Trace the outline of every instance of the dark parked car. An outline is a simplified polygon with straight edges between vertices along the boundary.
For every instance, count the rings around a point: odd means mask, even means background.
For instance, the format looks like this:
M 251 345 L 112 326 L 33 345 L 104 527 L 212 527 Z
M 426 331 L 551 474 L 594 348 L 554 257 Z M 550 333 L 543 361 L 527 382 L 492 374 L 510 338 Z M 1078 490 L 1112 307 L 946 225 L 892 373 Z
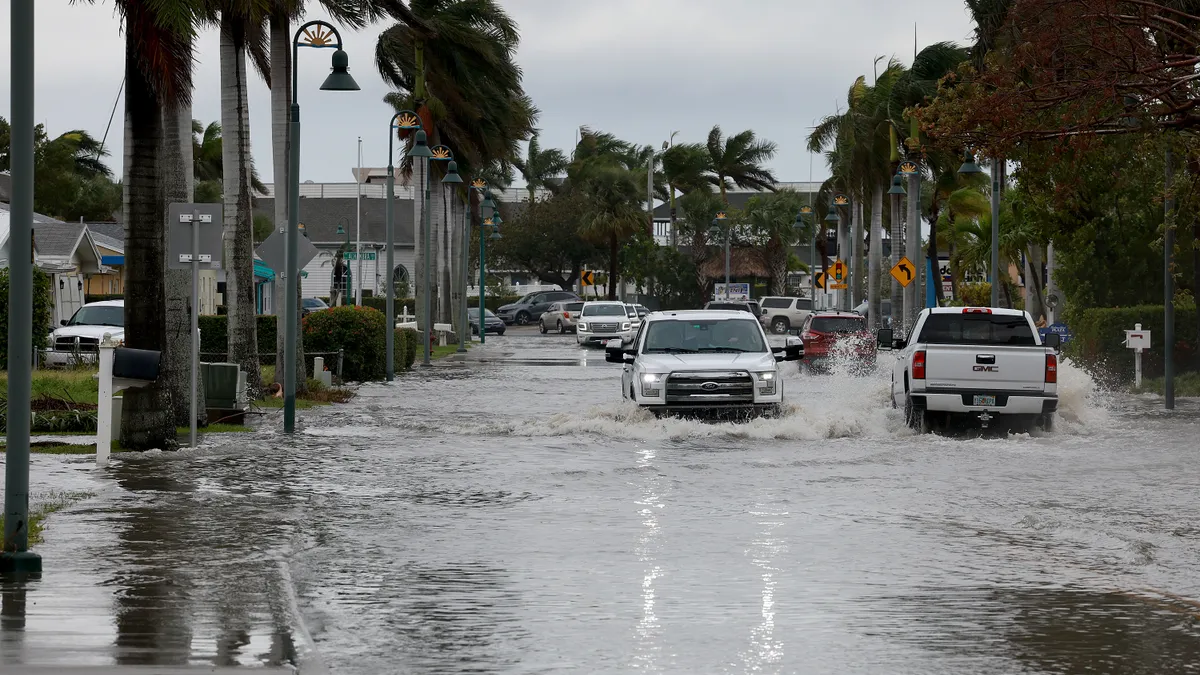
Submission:
M 505 323 L 491 311 L 485 309 L 485 332 L 500 335 L 504 335 L 506 328 Z M 468 308 L 468 319 L 472 335 L 479 335 L 479 308 Z
M 322 299 L 314 297 L 310 297 L 308 298 L 302 298 L 301 315 L 305 316 L 311 313 L 324 310 L 329 308 L 328 304 L 323 301 Z
M 568 300 L 580 301 L 579 296 L 572 292 L 566 291 L 543 291 L 528 294 L 516 302 L 498 308 L 497 315 L 506 324 L 527 325 L 533 323 L 544 314 L 552 303 Z

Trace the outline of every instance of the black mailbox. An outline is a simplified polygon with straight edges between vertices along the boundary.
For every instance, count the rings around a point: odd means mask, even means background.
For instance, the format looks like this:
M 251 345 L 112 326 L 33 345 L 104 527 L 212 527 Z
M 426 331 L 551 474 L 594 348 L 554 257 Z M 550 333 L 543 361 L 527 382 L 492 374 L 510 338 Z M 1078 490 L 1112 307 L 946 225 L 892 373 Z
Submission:
M 154 381 L 158 379 L 160 364 L 160 352 L 155 350 L 146 350 L 126 348 L 116 348 L 114 351 L 113 378 L 150 381 Z

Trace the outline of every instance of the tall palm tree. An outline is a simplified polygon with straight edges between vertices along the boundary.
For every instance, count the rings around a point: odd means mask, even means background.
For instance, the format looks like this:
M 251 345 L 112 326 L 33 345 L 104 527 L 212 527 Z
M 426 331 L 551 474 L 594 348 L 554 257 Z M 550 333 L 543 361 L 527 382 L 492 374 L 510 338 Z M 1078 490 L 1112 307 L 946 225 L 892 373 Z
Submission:
M 554 180 L 561 177 L 570 163 L 562 150 L 556 148 L 542 149 L 540 145 L 538 136 L 535 132 L 529 140 L 526 155 L 523 160 L 514 160 L 514 164 L 523 176 L 526 182 L 530 202 L 534 201 L 537 187 L 543 188 L 550 191 L 556 190 L 560 181 Z
M 710 183 L 717 187 L 723 201 L 728 205 L 727 189 L 736 186 L 743 189 L 752 188 L 772 191 L 777 180 L 773 172 L 764 165 L 776 155 L 777 145 L 770 141 L 757 139 L 752 130 L 747 130 L 727 138 L 723 137 L 720 125 L 713 127 L 708 136 L 706 146 L 709 156 L 708 174 Z
M 125 108 L 126 144 L 124 177 L 126 238 L 126 265 L 125 324 L 128 347 L 163 351 L 167 340 L 166 253 L 162 155 L 164 140 L 163 107 L 191 100 L 192 47 L 199 7 L 187 0 L 117 0 L 116 6 L 123 19 L 125 37 Z M 132 449 L 173 447 L 176 438 L 171 389 L 161 379 L 155 385 L 125 391 L 121 432 L 122 446 Z
M 709 185 L 706 176 L 709 172 L 710 157 L 705 146 L 698 143 L 684 143 L 677 145 L 671 145 L 662 152 L 661 159 L 663 177 L 667 193 L 663 199 L 670 204 L 671 231 L 671 244 L 674 248 L 678 243 L 678 235 L 676 197 L 677 192 L 687 194 L 695 190 L 709 190 Z
M 753 196 L 748 202 L 744 212 L 750 232 L 766 244 L 759 251 L 769 271 L 769 291 L 771 295 L 786 295 L 786 282 L 790 247 L 798 241 L 807 241 L 812 235 L 811 230 L 797 233 L 794 220 L 801 206 L 806 203 L 798 192 L 790 190 Z
M 496 0 L 412 0 L 408 15 L 395 14 L 399 22 L 381 34 L 376 50 L 376 63 L 384 79 L 398 90 L 384 97 L 395 109 L 415 109 L 420 116 L 431 145 L 444 144 L 452 149 L 461 174 L 470 176 L 477 167 L 486 167 L 493 159 L 512 163 L 518 156 L 520 142 L 530 138 L 538 112 L 521 87 L 521 72 L 514 60 L 519 38 L 516 25 Z M 452 320 L 462 312 L 451 310 L 448 290 L 450 275 L 448 268 L 430 276 L 440 280 L 441 292 L 417 285 L 417 306 L 422 309 L 424 292 L 438 293 L 445 300 L 430 304 Z M 444 224 L 443 190 L 431 190 L 431 205 L 435 232 L 421 233 L 421 237 L 438 237 Z M 422 246 L 417 246 L 416 277 L 422 280 L 427 263 L 437 272 L 437 260 L 425 261 Z M 461 239 L 462 218 L 451 218 L 445 234 L 452 242 Z M 423 230 L 424 192 L 418 188 L 415 203 L 415 216 L 419 231 Z M 417 166 L 414 184 L 421 184 L 426 178 Z M 411 173 L 414 167 L 406 163 L 402 168 Z M 467 193 L 457 191 L 454 198 L 461 198 Z

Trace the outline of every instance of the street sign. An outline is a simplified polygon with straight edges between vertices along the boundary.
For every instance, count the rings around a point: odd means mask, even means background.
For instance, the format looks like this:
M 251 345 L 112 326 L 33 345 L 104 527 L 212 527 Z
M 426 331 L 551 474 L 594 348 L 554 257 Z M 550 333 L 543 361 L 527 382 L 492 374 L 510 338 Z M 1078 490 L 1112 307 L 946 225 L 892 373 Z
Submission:
M 815 283 L 819 289 L 826 290 L 826 285 L 827 275 L 825 272 L 821 272 L 816 275 Z
M 364 251 L 362 254 L 362 260 L 371 261 L 375 261 L 377 258 L 377 253 L 373 251 Z M 355 260 L 359 259 L 358 252 L 353 251 L 345 251 L 343 254 L 343 260 Z
M 1044 328 L 1039 328 L 1039 333 L 1044 340 L 1045 336 L 1052 333 L 1060 335 L 1061 340 L 1061 344 L 1065 345 L 1069 343 L 1074 336 L 1066 324 L 1059 322 Z
M 830 271 L 835 284 L 841 284 L 847 279 L 847 265 L 841 260 L 839 259 L 834 262 Z
M 832 290 L 845 290 L 849 287 L 847 283 L 830 283 L 828 287 Z
M 284 230 L 279 229 L 259 245 L 255 253 L 274 271 L 282 277 L 286 272 L 286 235 Z M 299 239 L 297 243 L 298 247 L 297 267 L 302 270 L 320 251 L 309 241 L 307 237 L 298 235 Z
M 220 269 L 223 250 L 223 204 L 191 204 L 173 203 L 169 205 L 168 267 L 172 269 L 190 269 L 193 245 L 192 228 L 193 215 L 199 217 L 199 264 L 201 269 Z
M 915 265 L 905 255 L 890 271 L 891 276 L 897 280 L 904 288 L 909 285 L 915 280 Z
M 727 300 L 749 300 L 750 296 L 750 283 L 730 283 L 726 289 L 726 283 L 716 283 L 714 286 L 714 299 Z
M 593 271 L 588 270 L 583 270 L 580 277 L 582 287 L 583 286 L 591 286 L 595 285 L 595 280 Z

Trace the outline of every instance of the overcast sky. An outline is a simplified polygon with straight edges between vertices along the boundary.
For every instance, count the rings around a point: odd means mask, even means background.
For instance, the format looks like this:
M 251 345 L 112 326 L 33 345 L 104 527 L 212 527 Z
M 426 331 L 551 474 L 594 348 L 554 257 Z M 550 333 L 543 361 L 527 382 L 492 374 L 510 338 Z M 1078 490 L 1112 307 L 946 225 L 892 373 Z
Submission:
M 972 27 L 963 0 L 838 0 L 500 0 L 520 26 L 522 41 L 518 58 L 527 91 L 539 107 L 543 145 L 571 149 L 579 125 L 609 131 L 626 140 L 658 146 L 677 130 L 676 141 L 702 141 L 714 123 L 731 133 L 749 128 L 780 146 L 772 167 L 782 181 L 808 181 L 810 161 L 804 142 L 810 126 L 845 103 L 846 90 L 857 75 L 872 76 L 876 56 L 912 61 L 914 22 L 920 46 L 939 41 L 967 42 Z M 77 127 L 103 137 L 123 73 L 123 40 L 112 0 L 73 5 L 67 0 L 37 0 L 36 115 L 52 136 Z M 363 91 L 351 93 L 319 92 L 318 86 L 329 70 L 328 51 L 301 50 L 302 180 L 352 183 L 359 136 L 364 140 L 364 165 L 386 166 L 386 128 L 391 112 L 381 99 L 388 89 L 372 67 L 374 46 L 383 25 L 344 34 L 351 70 Z M 206 123 L 220 118 L 218 40 L 214 31 L 207 30 L 198 43 L 194 117 Z M 250 76 L 251 136 L 258 169 L 264 181 L 271 181 L 269 91 L 259 77 Z M 10 119 L 10 59 L 6 39 L 0 72 L 0 114 Z M 107 138 L 110 148 L 122 147 L 120 110 Z M 7 25 L 11 0 L 0 0 L 0 24 Z M 816 180 L 828 175 L 819 156 L 812 164 Z M 107 160 L 118 175 L 120 152 Z

